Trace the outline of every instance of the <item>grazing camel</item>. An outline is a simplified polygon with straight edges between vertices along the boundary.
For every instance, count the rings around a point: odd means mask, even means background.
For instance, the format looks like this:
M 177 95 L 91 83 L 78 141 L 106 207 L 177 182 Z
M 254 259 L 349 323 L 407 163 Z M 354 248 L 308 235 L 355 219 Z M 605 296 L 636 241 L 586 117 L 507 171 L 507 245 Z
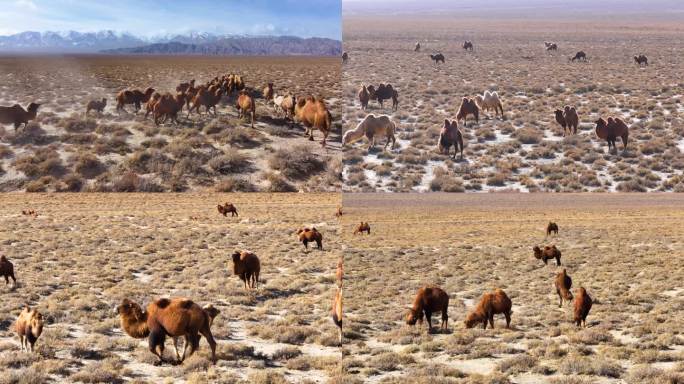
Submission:
M 33 352 L 35 343 L 42 333 L 44 322 L 42 314 L 36 309 L 32 309 L 27 305 L 19 315 L 15 323 L 15 330 L 20 339 L 22 352 L 24 351 L 29 352 L 29 346 L 30 348 L 30 352 Z
M 464 50 L 472 52 L 474 48 L 473 44 L 471 41 L 467 41 L 467 39 L 463 44 L 462 46 Z
M 555 259 L 558 267 L 561 265 L 560 257 L 561 259 L 561 253 L 554 244 L 550 246 L 545 246 L 543 250 L 537 246 L 533 246 L 534 257 L 539 260 L 543 261 L 545 265 L 548 265 L 548 260 L 556 258 Z
M 102 100 L 92 100 L 87 103 L 86 108 L 86 117 L 90 111 L 93 110 L 101 114 L 105 108 L 107 103 L 107 99 L 105 98 L 100 99 Z
M 371 229 L 369 224 L 367 223 L 369 222 L 362 222 L 364 221 L 360 222 L 355 229 L 354 234 L 354 235 L 358 234 L 362 234 L 363 232 L 367 232 L 367 235 L 370 235 Z
M 456 120 L 450 121 L 446 118 L 445 120 L 439 136 L 437 147 L 440 153 L 445 154 L 449 157 L 450 147 L 454 145 L 454 153 L 453 158 L 456 159 L 456 154 L 460 149 L 460 158 L 463 159 L 463 150 L 464 146 L 462 133 L 458 127 L 458 124 Z
M 456 119 L 457 122 L 463 119 L 466 126 L 467 126 L 467 116 L 472 115 L 475 119 L 477 124 L 479 121 L 479 108 L 476 101 L 471 98 L 463 97 L 462 102 L 459 108 Z
M 432 313 L 441 311 L 442 317 L 440 328 L 444 330 L 448 329 L 448 312 L 449 296 L 445 291 L 437 287 L 423 287 L 420 288 L 408 313 L 406 319 L 407 325 L 415 325 L 418 321 L 422 326 L 423 317 L 426 318 L 428 326 L 428 333 L 432 333 L 431 318 Z
M 488 320 L 492 329 L 494 329 L 494 314 L 504 314 L 506 321 L 506 327 L 510 329 L 512 301 L 511 301 L 503 290 L 497 288 L 493 291 L 484 294 L 475 308 L 469 313 L 464 321 L 466 328 L 471 328 L 479 323 L 483 323 L 483 328 L 486 330 Z
M 267 101 L 271 101 L 273 99 L 274 93 L 273 83 L 271 82 L 269 82 L 262 92 L 263 92 L 263 96 Z
M 421 46 L 419 42 L 418 41 L 415 45 L 414 50 L 414 52 L 419 52 L 421 48 Z
M 495 110 L 495 117 L 497 116 L 500 110 L 502 120 L 504 118 L 503 111 L 503 106 L 499 96 L 496 91 L 491 92 L 485 91 L 483 95 L 478 95 L 475 97 L 475 101 L 477 104 L 479 109 L 483 111 L 487 111 L 491 109 Z
M 643 65 L 648 66 L 648 59 L 645 55 L 641 54 L 637 56 L 634 56 L 634 60 L 637 65 L 641 66 Z
M 557 51 L 558 48 L 556 43 L 548 42 L 544 42 L 545 46 L 547 51 Z
M 315 241 L 317 245 L 317 249 L 322 250 L 324 249 L 322 244 L 323 238 L 322 234 L 315 228 L 308 229 L 310 228 L 305 227 L 298 230 L 297 233 L 299 241 L 302 242 L 306 250 L 308 250 L 308 243 Z
M 629 128 L 622 119 L 610 117 L 607 119 L 600 118 L 595 122 L 596 126 L 595 131 L 598 138 L 608 141 L 609 152 L 611 150 L 611 146 L 617 152 L 616 142 L 617 136 L 621 138 L 624 146 L 622 150 L 626 150 L 629 134 Z
M 386 149 L 391 140 L 392 142 L 391 149 L 394 149 L 396 145 L 396 140 L 395 133 L 396 127 L 395 123 L 391 121 L 390 117 L 385 115 L 377 116 L 373 114 L 369 114 L 364 119 L 357 127 L 346 132 L 343 136 L 343 146 L 347 145 L 359 140 L 365 136 L 369 141 L 369 149 L 373 148 L 375 144 L 375 137 L 383 135 L 388 139 L 383 149 Z
M 317 99 L 311 95 L 304 98 L 298 98 L 294 108 L 296 120 L 302 123 L 305 128 L 305 134 L 308 133 L 310 142 L 314 140 L 313 134 L 313 130 L 316 129 L 320 130 L 323 135 L 321 145 L 325 147 L 327 138 L 332 128 L 332 116 L 327 107 L 322 99 Z
M 244 90 L 240 92 L 236 103 L 236 107 L 238 111 L 238 118 L 242 119 L 244 116 L 249 115 L 251 118 L 251 128 L 254 128 L 255 112 L 256 108 L 254 99 Z
M 586 319 L 593 304 L 593 302 L 591 298 L 584 287 L 579 287 L 576 292 L 574 304 L 574 321 L 577 327 L 581 327 L 582 323 L 586 329 Z
M 227 202 L 222 206 L 221 204 L 217 204 L 217 209 L 219 213 L 226 217 L 228 213 L 230 213 L 232 218 L 234 216 L 239 216 L 236 208 L 234 204 Z
M 343 312 L 342 301 L 342 286 L 336 288 L 335 294 L 333 298 L 331 313 L 332 319 L 334 323 L 338 328 L 338 341 L 340 348 L 342 345 L 343 334 L 342 329 Z
M 397 111 L 398 105 L 398 91 L 393 88 L 391 84 L 386 85 L 381 83 L 376 90 L 373 85 L 368 86 L 369 98 L 371 100 L 377 100 L 382 109 L 384 100 L 392 99 L 392 109 Z
M 117 105 L 116 110 L 120 115 L 121 111 L 125 111 L 125 105 L 130 104 L 134 104 L 136 114 L 141 108 L 141 104 L 147 102 L 155 91 L 155 88 L 148 87 L 144 92 L 137 89 L 129 90 L 122 90 L 116 95 Z
M 0 255 L 0 276 L 4 277 L 5 281 L 6 281 L 6 285 L 9 284 L 9 278 L 13 279 L 13 285 L 16 286 L 16 281 L 13 264 L 3 255 Z
M 136 338 L 148 338 L 150 351 L 160 359 L 154 365 L 159 365 L 163 363 L 164 344 L 166 336 L 174 338 L 185 336 L 185 346 L 182 357 L 177 362 L 183 362 L 190 347 L 190 357 L 199 346 L 200 335 L 205 337 L 210 346 L 212 354 L 212 361 L 216 364 L 216 344 L 210 329 L 212 321 L 211 315 L 203 310 L 199 305 L 186 298 L 161 298 L 149 303 L 145 312 L 137 303 L 125 298 L 117 308 L 120 319 L 121 328 L 130 336 Z
M 578 51 L 575 56 L 571 57 L 570 60 L 571 61 L 573 62 L 577 60 L 578 61 L 587 61 L 587 56 L 585 52 L 583 51 Z
M 370 94 L 368 91 L 367 86 L 363 85 L 361 90 L 359 90 L 358 95 L 362 110 L 366 110 L 367 109 L 370 98 Z
M 430 54 L 429 56 L 435 63 L 436 66 L 440 61 L 443 63 L 445 63 L 445 58 L 443 54 L 442 53 L 439 53 L 435 54 Z
M 345 64 L 348 62 L 349 56 L 347 52 L 345 50 L 342 55 L 342 63 Z
M 233 266 L 233 271 L 244 283 L 245 289 L 257 289 L 259 280 L 260 268 L 260 260 L 254 253 L 246 251 L 238 252 L 240 251 L 236 251 L 232 254 Z
M 25 128 L 30 120 L 35 120 L 39 108 L 41 104 L 31 102 L 25 110 L 18 104 L 8 107 L 0 106 L 0 124 L 13 124 L 16 132 L 19 127 L 23 124 Z
M 572 279 L 568 276 L 565 267 L 562 271 L 557 274 L 554 282 L 558 296 L 560 301 L 559 308 L 562 308 L 563 300 L 567 302 L 572 302 L 573 296 L 570 290 L 572 286 Z
M 556 235 L 558 235 L 558 225 L 554 222 L 549 222 L 547 226 L 546 233 L 546 235 L 547 237 L 551 235 L 551 233 L 554 233 Z

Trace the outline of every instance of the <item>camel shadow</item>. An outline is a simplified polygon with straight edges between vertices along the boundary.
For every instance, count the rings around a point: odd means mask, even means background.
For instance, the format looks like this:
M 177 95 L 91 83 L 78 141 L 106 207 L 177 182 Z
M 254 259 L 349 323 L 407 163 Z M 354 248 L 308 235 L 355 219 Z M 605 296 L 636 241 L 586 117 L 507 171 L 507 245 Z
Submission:
M 298 289 L 287 289 L 271 288 L 267 288 L 262 291 L 263 292 L 254 299 L 259 302 L 264 302 L 268 300 L 277 299 L 281 299 L 304 293 L 304 292 Z

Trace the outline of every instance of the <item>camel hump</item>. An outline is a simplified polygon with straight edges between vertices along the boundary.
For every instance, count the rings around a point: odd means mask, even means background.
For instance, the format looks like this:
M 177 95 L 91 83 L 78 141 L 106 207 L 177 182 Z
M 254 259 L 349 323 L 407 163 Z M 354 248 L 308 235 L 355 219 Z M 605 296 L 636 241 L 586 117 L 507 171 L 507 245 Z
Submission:
M 171 304 L 171 300 L 167 298 L 161 298 L 157 300 L 156 299 L 155 304 L 156 306 L 162 309 L 167 307 Z
M 188 299 L 184 299 L 180 301 L 179 306 L 180 308 L 188 310 L 194 306 L 194 302 L 192 300 Z

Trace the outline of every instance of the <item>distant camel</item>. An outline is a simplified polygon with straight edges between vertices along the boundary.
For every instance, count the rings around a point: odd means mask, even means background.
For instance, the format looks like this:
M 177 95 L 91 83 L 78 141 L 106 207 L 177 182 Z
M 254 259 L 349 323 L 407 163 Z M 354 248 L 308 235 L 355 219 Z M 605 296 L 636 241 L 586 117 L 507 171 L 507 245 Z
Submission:
M 348 131 L 343 136 L 343 146 L 347 145 L 359 140 L 365 135 L 369 141 L 369 149 L 373 148 L 375 144 L 375 138 L 378 136 L 383 135 L 388 138 L 384 148 L 386 149 L 391 140 L 392 142 L 391 150 L 395 148 L 396 144 L 395 132 L 396 128 L 395 124 L 387 115 L 376 116 L 373 114 L 369 114 L 364 119 L 356 128 Z
M 570 61 L 574 62 L 575 61 L 587 61 L 587 56 L 585 52 L 583 51 L 578 51 L 575 56 L 570 58 Z
M 460 158 L 463 159 L 463 150 L 464 146 L 462 133 L 458 127 L 458 124 L 456 120 L 450 121 L 445 118 L 442 129 L 441 129 L 438 141 L 438 151 L 449 156 L 450 148 L 452 145 L 454 148 L 454 153 L 453 158 L 456 159 L 456 154 L 460 149 Z
M 558 296 L 560 301 L 559 308 L 562 308 L 563 300 L 567 302 L 572 302 L 573 296 L 570 290 L 572 286 L 572 279 L 568 276 L 565 267 L 562 271 L 557 274 L 554 282 Z
M 346 64 L 348 61 L 349 57 L 347 52 L 345 52 L 347 51 L 343 52 L 342 56 L 342 60 L 343 64 Z
M 414 52 L 419 52 L 421 48 L 421 46 L 419 42 L 415 44 Z
M 556 121 L 563 129 L 563 137 L 566 133 L 566 127 L 569 133 L 576 134 L 579 122 L 579 117 L 575 107 L 566 105 L 563 110 L 557 109 L 554 112 Z
M 92 110 L 93 110 L 101 114 L 106 106 L 107 100 L 106 98 L 102 98 L 101 100 L 92 100 L 87 103 L 86 110 L 86 116 Z
M 637 65 L 641 66 L 643 65 L 648 66 L 648 58 L 644 55 L 637 55 L 639 56 L 634 56 L 634 60 Z
M 367 223 L 369 222 L 364 222 L 362 221 L 356 228 L 354 232 L 354 234 L 362 234 L 363 232 L 367 232 L 368 235 L 370 235 L 371 229 L 369 224 Z
M 116 109 L 119 114 L 121 111 L 125 111 L 124 106 L 128 104 L 134 104 L 136 114 L 141 108 L 141 104 L 147 102 L 155 91 L 155 88 L 148 87 L 144 92 L 137 89 L 129 90 L 122 90 L 116 95 L 117 105 Z
M 367 88 L 364 84 L 361 89 L 358 93 L 358 96 L 361 106 L 362 111 L 367 109 L 370 98 L 370 94 L 367 89 Z
M 616 141 L 617 137 L 621 138 L 624 146 L 622 150 L 626 150 L 629 134 L 629 128 L 622 119 L 610 117 L 606 120 L 600 117 L 596 122 L 596 126 L 595 131 L 598 138 L 608 141 L 609 152 L 612 147 L 617 152 Z
M 456 120 L 459 121 L 462 119 L 464 120 L 464 125 L 468 126 L 467 125 L 467 116 L 472 115 L 475 119 L 477 124 L 479 121 L 479 108 L 476 101 L 471 98 L 463 97 L 461 105 L 460 105 Z
M 555 259 L 558 267 L 561 265 L 561 251 L 554 245 L 549 246 L 545 246 L 543 250 L 540 247 L 536 246 L 533 247 L 534 256 L 535 258 L 543 261 L 546 266 L 548 263 L 548 260 Z
M 439 53 L 438 53 L 434 55 L 430 54 L 429 56 L 437 65 L 440 61 L 443 63 L 445 63 L 445 58 L 443 54 Z
M 217 209 L 219 213 L 223 215 L 225 217 L 229 212 L 231 215 L 231 217 L 235 216 L 239 216 L 236 208 L 234 204 L 226 202 L 223 206 L 219 204 L 217 205 Z
M 558 225 L 554 222 L 549 222 L 547 226 L 546 235 L 549 236 L 552 232 L 556 234 L 554 235 L 558 235 L 558 229 L 559 231 Z
M 474 47 L 472 42 L 466 40 L 463 44 L 462 46 L 464 50 L 469 51 L 473 51 Z
M 376 90 L 372 84 L 367 88 L 369 95 L 369 100 L 377 100 L 381 108 L 383 108 L 383 101 L 390 99 L 392 100 L 392 109 L 397 111 L 399 101 L 398 100 L 398 91 L 393 88 L 391 84 L 384 85 L 386 84 L 381 83 Z
M 557 51 L 558 48 L 556 43 L 548 42 L 544 42 L 545 46 L 547 51 Z

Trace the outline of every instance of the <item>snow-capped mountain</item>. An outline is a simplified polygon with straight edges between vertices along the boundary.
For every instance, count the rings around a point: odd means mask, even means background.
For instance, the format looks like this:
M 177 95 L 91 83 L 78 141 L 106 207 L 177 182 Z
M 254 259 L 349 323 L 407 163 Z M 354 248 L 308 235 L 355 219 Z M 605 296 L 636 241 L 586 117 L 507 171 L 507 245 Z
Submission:
M 119 33 L 109 30 L 95 32 L 57 31 L 35 32 L 29 31 L 7 36 L 0 36 L 0 51 L 9 52 L 96 52 L 103 49 L 112 49 L 137 46 L 149 43 L 145 40 L 127 33 Z

